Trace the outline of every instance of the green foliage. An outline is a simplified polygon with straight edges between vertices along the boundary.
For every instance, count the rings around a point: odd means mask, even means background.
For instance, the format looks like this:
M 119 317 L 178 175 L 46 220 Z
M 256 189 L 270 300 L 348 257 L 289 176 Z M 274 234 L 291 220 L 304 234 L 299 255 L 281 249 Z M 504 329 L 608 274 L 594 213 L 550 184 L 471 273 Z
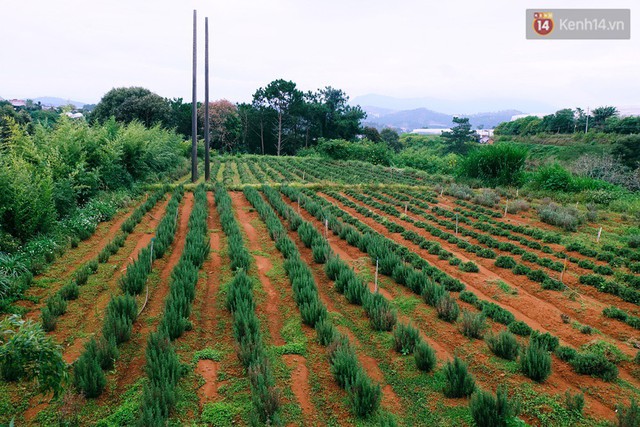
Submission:
M 391 331 L 396 323 L 397 321 L 397 315 L 387 300 L 380 293 L 370 294 L 368 292 L 364 302 L 364 307 L 367 314 L 369 316 L 372 328 L 377 331 Z
M 507 331 L 502 331 L 497 335 L 491 334 L 486 337 L 487 344 L 491 351 L 499 357 L 508 360 L 514 360 L 517 358 L 519 350 L 519 345 L 515 335 Z
M 464 272 L 468 272 L 475 273 L 479 272 L 479 269 L 477 265 L 472 261 L 468 261 L 460 264 L 459 269 Z
M 316 148 L 318 153 L 334 160 L 353 160 L 366 161 L 378 165 L 388 166 L 393 156 L 393 151 L 389 149 L 386 145 L 368 141 L 351 142 L 343 140 L 327 140 L 321 139 Z
M 236 410 L 231 404 L 224 402 L 209 402 L 204 405 L 201 416 L 201 421 L 209 425 L 217 427 L 232 427 L 234 423 L 234 417 Z
M 398 323 L 393 331 L 393 339 L 394 349 L 401 354 L 406 355 L 413 353 L 417 344 L 420 340 L 420 335 L 418 329 L 409 324 Z
M 583 222 L 577 210 L 573 207 L 563 207 L 554 203 L 549 203 L 549 204 L 538 207 L 538 211 L 541 221 L 549 224 L 558 226 L 568 231 L 576 231 L 578 226 Z
M 65 300 L 74 300 L 78 298 L 79 294 L 79 288 L 75 281 L 71 281 L 71 282 L 67 284 L 60 289 L 60 296 Z
M 531 335 L 531 341 L 536 343 L 540 345 L 544 349 L 547 351 L 552 352 L 559 346 L 559 341 L 558 337 L 552 336 L 549 332 L 541 333 L 538 331 L 534 331 Z
M 508 330 L 513 333 L 517 335 L 523 336 L 527 336 L 531 334 L 533 330 L 532 329 L 532 328 L 522 321 L 516 321 L 508 325 Z
M 114 336 L 112 336 L 107 339 L 102 337 L 98 340 L 97 345 L 97 358 L 100 365 L 103 370 L 110 370 L 115 366 L 115 362 L 119 356 L 119 352 L 117 348 L 117 344 Z
M 467 310 L 463 310 L 462 315 L 462 319 L 460 325 L 460 329 L 463 335 L 469 338 L 473 338 L 480 339 L 483 337 L 484 331 L 487 328 L 485 315 L 481 313 L 474 313 Z
M 422 371 L 426 372 L 430 372 L 435 368 L 437 360 L 435 352 L 431 346 L 426 342 L 420 339 L 415 346 L 414 352 L 414 356 L 417 368 Z
M 337 330 L 330 320 L 324 319 L 316 323 L 315 327 L 317 335 L 318 342 L 324 346 L 328 346 L 336 340 L 338 334 Z
M 134 121 L 138 121 L 148 126 L 152 126 L 159 123 L 168 128 L 173 125 L 171 118 L 171 109 L 167 100 L 152 92 L 147 89 L 140 87 L 121 87 L 112 89 L 103 96 L 90 115 L 90 119 L 104 122 L 113 116 L 117 121 L 127 123 Z
M 560 346 L 556 349 L 555 353 L 558 358 L 564 361 L 568 362 L 572 361 L 577 355 L 579 353 L 574 349 L 570 347 L 564 346 Z
M 640 408 L 638 405 L 636 400 L 632 396 L 629 408 L 621 404 L 617 406 L 617 427 L 635 427 L 640 425 Z
M 137 305 L 134 297 L 125 294 L 123 295 L 112 297 L 107 307 L 103 329 L 103 334 L 105 339 L 109 340 L 113 337 L 118 344 L 129 340 L 133 322 L 137 315 Z
M 47 300 L 47 307 L 50 313 L 55 316 L 59 316 L 66 313 L 67 307 L 67 302 L 60 293 L 56 293 L 51 297 Z
M 578 374 L 596 376 L 606 381 L 612 381 L 616 379 L 618 375 L 618 370 L 614 363 L 610 362 L 603 354 L 591 352 L 587 352 L 583 353 L 578 353 L 578 355 L 571 360 L 571 365 Z
M 500 268 L 510 269 L 514 268 L 517 264 L 513 257 L 507 256 L 498 256 L 495 261 L 495 265 Z
M 534 341 L 532 341 L 529 346 L 524 348 L 520 355 L 520 368 L 525 376 L 526 376 L 537 382 L 544 382 L 551 373 L 551 357 L 548 351 L 538 343 Z
M 469 402 L 470 411 L 475 423 L 479 427 L 505 427 L 509 426 L 515 415 L 515 405 L 509 401 L 506 388 L 503 386 L 499 386 L 495 397 L 489 392 L 479 389 L 474 392 Z
M 436 310 L 439 318 L 445 321 L 452 323 L 456 321 L 460 313 L 460 309 L 457 303 L 453 297 L 447 292 L 438 300 L 436 306 Z
M 49 332 L 55 330 L 57 323 L 58 316 L 54 315 L 49 309 L 48 307 L 43 307 L 41 311 L 41 317 L 42 327 L 44 331 Z
M 78 391 L 88 398 L 94 398 L 100 396 L 106 385 L 106 378 L 99 362 L 98 355 L 98 348 L 95 340 L 91 339 L 86 345 L 82 354 L 74 364 L 74 384 Z
M 446 146 L 447 152 L 450 152 L 458 154 L 466 154 L 469 148 L 467 143 L 473 140 L 473 136 L 475 132 L 471 129 L 471 125 L 469 122 L 469 118 L 453 117 L 452 121 L 456 125 L 451 128 L 451 131 L 443 132 L 442 137 L 446 142 Z
M 382 392 L 379 384 L 374 384 L 370 378 L 362 371 L 358 371 L 353 382 L 348 384 L 347 388 L 350 405 L 353 412 L 357 417 L 366 417 L 376 411 L 380 404 Z
M 478 179 L 489 185 L 518 185 L 522 179 L 522 173 L 528 153 L 527 149 L 509 144 L 500 143 L 472 150 L 459 164 L 458 174 L 470 178 Z
M 573 413 L 578 416 L 582 416 L 584 405 L 584 394 L 580 393 L 572 394 L 568 389 L 565 393 L 565 406 L 568 411 Z
M 475 389 L 475 381 L 472 375 L 468 371 L 467 365 L 460 359 L 456 356 L 453 360 L 447 362 L 444 368 L 445 385 L 444 390 L 444 394 L 446 397 L 453 398 L 466 397 L 471 395 Z

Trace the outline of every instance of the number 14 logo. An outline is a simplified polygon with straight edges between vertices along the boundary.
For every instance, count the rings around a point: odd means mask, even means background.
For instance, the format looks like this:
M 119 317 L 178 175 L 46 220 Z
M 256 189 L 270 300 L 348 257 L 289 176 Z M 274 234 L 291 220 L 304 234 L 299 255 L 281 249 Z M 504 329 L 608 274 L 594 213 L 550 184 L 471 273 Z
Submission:
M 541 36 L 545 36 L 549 34 L 553 31 L 554 27 L 553 14 L 550 12 L 536 12 L 534 14 L 533 27 L 535 32 Z

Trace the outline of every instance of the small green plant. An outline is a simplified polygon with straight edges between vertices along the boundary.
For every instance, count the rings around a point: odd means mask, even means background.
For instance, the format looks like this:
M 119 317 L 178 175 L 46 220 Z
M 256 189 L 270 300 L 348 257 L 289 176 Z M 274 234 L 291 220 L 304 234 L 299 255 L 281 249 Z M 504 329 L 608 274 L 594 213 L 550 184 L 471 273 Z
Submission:
M 335 327 L 331 322 L 331 321 L 325 318 L 316 323 L 315 327 L 317 334 L 317 339 L 320 344 L 324 346 L 327 346 L 333 342 L 334 342 L 337 337 L 337 331 Z
M 79 392 L 88 398 L 94 398 L 100 396 L 106 385 L 106 378 L 99 362 L 97 353 L 98 351 L 97 344 L 93 338 L 85 345 L 85 349 L 73 366 L 74 376 L 74 383 Z
M 508 360 L 516 360 L 519 350 L 519 345 L 515 335 L 507 331 L 501 331 L 497 336 L 492 334 L 488 335 L 486 339 L 487 344 L 491 351 L 499 357 Z
M 510 269 L 514 268 L 517 264 L 513 257 L 507 256 L 498 256 L 495 262 L 495 266 L 496 266 L 500 268 Z
M 51 314 L 55 316 L 59 316 L 65 314 L 67 309 L 67 302 L 63 299 L 61 294 L 57 293 L 48 299 L 47 303 L 47 307 Z
M 49 332 L 55 330 L 57 323 L 58 316 L 52 314 L 48 307 L 43 307 L 41 311 L 41 316 L 42 326 L 45 332 Z
M 436 356 L 435 352 L 431 346 L 426 342 L 422 340 L 419 340 L 415 347 L 414 354 L 416 365 L 418 369 L 425 372 L 429 372 L 435 368 L 436 362 Z
M 393 331 L 394 349 L 401 354 L 406 355 L 413 353 L 416 345 L 420 339 L 419 331 L 414 327 L 412 325 L 399 323 L 396 326 Z
M 640 408 L 635 400 L 632 396 L 629 407 L 627 407 L 621 404 L 617 405 L 617 427 L 636 427 L 640 425 Z
M 558 358 L 566 362 L 570 362 L 577 356 L 578 352 L 574 349 L 570 347 L 562 346 L 561 346 L 556 349 L 555 353 Z
M 544 382 L 551 373 L 551 357 L 548 351 L 540 344 L 538 342 L 532 341 L 529 346 L 522 351 L 520 357 L 520 368 L 524 374 L 526 376 L 537 382 Z
M 586 352 L 584 353 L 578 353 L 576 357 L 570 362 L 575 371 L 579 374 L 584 375 L 592 375 L 601 378 L 606 381 L 612 381 L 616 379 L 618 375 L 618 370 L 614 363 L 610 362 L 602 353 Z
M 529 336 L 532 332 L 533 331 L 531 327 L 524 322 L 522 321 L 515 321 L 508 325 L 508 330 L 513 333 L 517 335 L 524 336 Z
M 468 272 L 475 273 L 479 272 L 479 269 L 477 265 L 472 261 L 468 261 L 460 264 L 459 269 L 464 272 Z
M 469 405 L 471 414 L 477 427 L 505 427 L 509 426 L 516 413 L 516 405 L 509 401 L 506 387 L 499 386 L 495 397 L 489 392 L 479 389 L 474 392 L 471 398 Z
M 453 297 L 447 292 L 439 299 L 439 300 L 436 306 L 437 313 L 439 318 L 448 322 L 452 323 L 456 321 L 460 313 L 460 309 L 457 303 Z
M 444 394 L 446 397 L 453 398 L 465 397 L 471 395 L 475 389 L 475 381 L 469 372 L 466 364 L 456 356 L 453 360 L 447 362 L 444 368 L 445 383 Z
M 65 300 L 74 300 L 78 298 L 79 294 L 79 287 L 76 283 L 75 281 L 71 281 L 71 282 L 64 286 L 60 289 L 60 296 Z
M 481 339 L 487 326 L 486 323 L 486 317 L 481 313 L 474 313 L 467 310 L 463 310 L 462 315 L 462 319 L 460 325 L 460 329 L 463 335 L 469 338 L 474 339 Z
M 565 393 L 565 406 L 568 411 L 577 415 L 581 417 L 583 412 L 584 404 L 584 394 L 580 393 L 572 394 L 569 389 Z
M 355 415 L 363 418 L 376 411 L 380 405 L 381 397 L 381 388 L 379 384 L 374 384 L 370 378 L 360 370 L 356 375 L 354 381 L 347 386 L 348 395 L 351 408 Z

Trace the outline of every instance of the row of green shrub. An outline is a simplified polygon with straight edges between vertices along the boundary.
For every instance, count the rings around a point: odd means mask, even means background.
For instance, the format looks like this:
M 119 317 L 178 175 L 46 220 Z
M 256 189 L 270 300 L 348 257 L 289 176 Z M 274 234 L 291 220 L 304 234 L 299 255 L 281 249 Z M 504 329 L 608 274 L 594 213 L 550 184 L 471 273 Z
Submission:
M 327 315 L 326 308 L 320 299 L 313 275 L 307 264 L 300 258 L 300 254 L 294 242 L 289 239 L 281 222 L 273 210 L 261 197 L 255 189 L 246 187 L 245 194 L 267 225 L 270 234 L 285 258 L 285 267 L 294 292 L 294 299 L 298 306 L 304 323 L 316 328 L 318 340 L 322 345 L 330 346 L 330 359 L 331 369 L 338 384 L 347 391 L 353 412 L 358 416 L 364 417 L 376 411 L 379 407 L 381 396 L 380 386 L 373 383 L 363 370 L 347 337 L 338 332 Z M 263 186 L 262 190 L 269 201 L 282 216 L 288 219 L 289 227 L 298 231 L 301 238 L 311 244 L 319 241 L 317 235 L 313 236 L 312 230 L 317 231 L 312 225 L 304 221 L 296 212 L 283 202 L 278 192 L 267 186 Z M 332 263 L 339 258 L 331 256 L 324 267 L 327 272 L 333 271 Z M 354 293 L 359 294 L 358 289 Z
M 255 309 L 252 278 L 247 274 L 251 261 L 251 256 L 245 247 L 242 235 L 233 213 L 232 200 L 222 185 L 218 183 L 215 188 L 215 201 L 223 230 L 227 236 L 228 246 L 228 251 L 234 276 L 228 287 L 226 306 L 231 311 L 233 318 L 233 332 L 237 344 L 238 358 L 247 371 L 250 380 L 253 406 L 256 417 L 261 424 L 278 424 L 280 403 L 279 392 L 275 386 L 275 382 L 270 362 L 261 336 L 259 322 Z
M 106 385 L 106 379 L 103 370 L 112 369 L 119 354 L 117 348 L 118 344 L 128 341 L 130 337 L 133 323 L 137 317 L 138 309 L 135 298 L 131 293 L 126 292 L 130 287 L 122 287 L 125 292 L 121 295 L 112 297 L 107 307 L 103 325 L 102 336 L 97 340 L 93 338 L 87 343 L 81 355 L 73 365 L 75 386 L 85 397 L 92 398 L 100 395 Z M 168 205 L 164 216 L 158 228 L 164 223 L 163 227 L 165 231 L 162 235 L 158 234 L 157 240 L 164 242 L 167 246 L 173 241 L 174 235 L 166 234 L 170 229 L 174 229 L 177 221 L 177 211 L 184 189 L 180 186 L 174 190 L 172 198 Z M 149 252 L 143 257 L 143 249 L 137 259 L 132 265 L 138 263 L 150 264 L 153 260 Z M 174 226 L 168 226 L 171 222 Z
M 44 331 L 54 331 L 57 323 L 58 317 L 66 312 L 66 301 L 78 299 L 80 287 L 86 283 L 90 275 L 96 273 L 98 268 L 98 263 L 106 263 L 111 255 L 115 254 L 124 245 L 126 238 L 133 230 L 147 212 L 151 210 L 164 196 L 167 190 L 167 186 L 153 193 L 138 207 L 134 211 L 123 223 L 120 228 L 120 232 L 100 251 L 97 257 L 78 268 L 74 273 L 73 278 L 55 294 L 47 300 L 47 305 L 41 310 L 41 320 Z
M 165 425 L 176 403 L 176 388 L 180 375 L 180 364 L 172 342 L 192 327 L 188 319 L 195 294 L 195 288 L 198 278 L 198 273 L 210 250 L 207 222 L 208 214 L 208 203 L 205 188 L 201 183 L 194 191 L 195 202 L 190 215 L 184 249 L 170 276 L 169 294 L 165 300 L 165 309 L 157 331 L 151 334 L 147 341 L 145 370 L 148 381 L 144 386 L 138 421 L 139 426 Z M 158 235 L 161 231 L 159 226 Z

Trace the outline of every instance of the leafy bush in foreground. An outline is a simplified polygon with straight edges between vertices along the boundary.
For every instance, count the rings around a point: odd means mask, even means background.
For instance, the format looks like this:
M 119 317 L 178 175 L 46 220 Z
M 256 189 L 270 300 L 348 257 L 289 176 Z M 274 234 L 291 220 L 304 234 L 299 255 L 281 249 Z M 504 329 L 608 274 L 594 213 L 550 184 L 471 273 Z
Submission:
M 435 368 L 436 362 L 436 356 L 435 352 L 431 346 L 427 342 L 420 340 L 415 346 L 414 352 L 414 356 L 417 368 L 422 371 L 429 372 Z
M 551 357 L 549 353 L 546 349 L 536 342 L 531 342 L 529 346 L 522 351 L 520 357 L 520 368 L 524 374 L 526 376 L 537 382 L 544 382 L 551 373 Z
M 416 345 L 420 341 L 419 331 L 414 327 L 412 325 L 399 323 L 393 331 L 394 345 L 394 349 L 401 354 L 405 355 L 413 353 Z
M 509 360 L 516 360 L 519 350 L 519 345 L 515 336 L 511 333 L 507 331 L 501 331 L 497 336 L 492 334 L 486 337 L 487 344 L 491 351 L 499 357 Z
M 448 361 L 444 368 L 445 383 L 444 392 L 446 397 L 454 398 L 465 397 L 471 395 L 475 389 L 475 381 L 472 376 L 468 371 L 466 364 L 456 356 L 452 361 Z
M 470 411 L 475 423 L 479 427 L 504 427 L 508 426 L 515 415 L 515 405 L 509 401 L 506 388 L 502 386 L 499 386 L 495 397 L 489 392 L 479 389 L 474 392 L 469 403 Z

